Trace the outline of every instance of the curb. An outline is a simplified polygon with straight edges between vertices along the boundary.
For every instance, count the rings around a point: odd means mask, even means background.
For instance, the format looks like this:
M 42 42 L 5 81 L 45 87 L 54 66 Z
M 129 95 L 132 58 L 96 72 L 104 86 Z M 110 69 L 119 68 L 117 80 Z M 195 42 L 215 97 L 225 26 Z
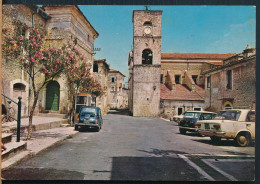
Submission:
M 4 162 L 8 161 L 7 162 L 9 161 L 10 163 L 9 166 L 7 163 L 7 166 L 1 168 L 2 170 L 3 171 L 15 166 L 16 165 L 22 162 L 23 161 L 25 161 L 42 152 L 58 144 L 59 144 L 65 140 L 68 139 L 72 138 L 80 132 L 75 132 L 77 133 L 74 133 L 64 136 L 61 137 L 56 141 L 52 144 L 48 146 L 45 147 L 37 152 L 29 151 L 27 150 L 20 153 L 22 153 L 26 154 L 16 161 L 15 160 L 12 164 L 11 159 L 13 158 L 10 158 L 10 161 L 9 159 Z M 27 154 L 25 153 L 28 152 Z

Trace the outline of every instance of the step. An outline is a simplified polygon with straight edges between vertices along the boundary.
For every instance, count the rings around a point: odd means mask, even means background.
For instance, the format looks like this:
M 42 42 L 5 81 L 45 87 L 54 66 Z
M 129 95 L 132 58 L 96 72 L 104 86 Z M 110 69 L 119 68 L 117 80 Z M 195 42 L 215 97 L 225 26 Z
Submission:
M 44 130 L 48 129 L 57 128 L 62 126 L 62 124 L 68 124 L 67 121 L 68 123 L 67 119 L 62 119 L 58 120 L 50 122 L 38 124 L 33 124 L 32 129 L 33 131 Z M 12 126 L 8 128 L 6 127 L 2 129 L 2 132 L 9 133 L 13 133 L 15 136 L 17 133 L 17 126 Z M 20 132 L 23 133 L 23 132 L 27 132 L 27 127 L 29 126 L 21 126 L 20 128 Z
M 10 157 L 4 161 L 2 163 L 2 170 L 6 170 L 11 167 L 19 163 L 27 158 L 31 156 L 31 155 L 30 151 L 22 151 L 18 153 L 12 157 Z
M 12 141 L 12 135 L 14 134 L 10 133 L 2 133 L 2 143 L 4 144 L 8 143 Z
M 68 117 L 68 115 L 66 114 L 62 114 L 56 112 L 56 111 L 54 112 L 40 113 L 37 114 L 37 116 L 46 117 L 55 117 L 63 119 L 67 119 Z
M 5 144 L 6 149 L 7 148 L 6 150 L 2 152 L 2 161 L 8 160 L 7 159 L 12 157 L 22 151 L 26 150 L 27 146 L 27 143 L 24 141 L 16 142 L 15 141 Z

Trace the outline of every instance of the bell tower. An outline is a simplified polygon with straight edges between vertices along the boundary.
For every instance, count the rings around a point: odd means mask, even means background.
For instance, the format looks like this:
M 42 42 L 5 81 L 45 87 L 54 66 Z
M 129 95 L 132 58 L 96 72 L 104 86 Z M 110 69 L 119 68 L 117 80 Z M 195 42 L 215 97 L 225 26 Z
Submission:
M 140 10 L 134 10 L 133 13 L 133 72 L 133 98 L 132 96 L 133 104 L 133 116 L 155 117 L 159 115 L 160 99 L 160 81 L 161 59 L 161 19 L 162 11 Z

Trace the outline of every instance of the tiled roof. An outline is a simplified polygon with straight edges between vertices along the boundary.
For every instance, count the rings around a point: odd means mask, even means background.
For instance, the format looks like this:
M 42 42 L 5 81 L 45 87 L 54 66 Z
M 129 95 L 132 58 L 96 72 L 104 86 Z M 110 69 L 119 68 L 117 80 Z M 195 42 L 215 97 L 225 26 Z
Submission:
M 161 58 L 164 59 L 218 59 L 222 60 L 226 59 L 235 55 L 234 53 L 228 53 L 224 54 L 220 53 L 161 53 Z
M 180 84 L 176 84 L 175 89 L 175 91 L 172 91 L 168 88 L 167 88 L 165 84 L 161 84 L 160 89 L 160 97 L 161 99 L 172 100 L 182 100 L 187 101 L 192 100 L 192 101 L 196 100 L 200 100 L 200 101 L 204 100 L 205 94 L 205 90 L 201 87 L 197 85 L 195 86 L 195 90 L 196 91 L 192 92 L 184 85 Z

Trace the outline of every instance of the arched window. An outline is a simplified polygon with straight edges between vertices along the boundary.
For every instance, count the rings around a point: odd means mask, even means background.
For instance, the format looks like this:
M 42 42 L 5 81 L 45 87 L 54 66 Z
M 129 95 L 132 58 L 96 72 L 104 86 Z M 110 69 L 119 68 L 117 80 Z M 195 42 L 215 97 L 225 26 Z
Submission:
M 98 64 L 96 63 L 94 63 L 93 68 L 93 72 L 98 72 Z
M 16 90 L 25 91 L 26 87 L 24 84 L 20 83 L 16 83 L 13 85 L 13 89 Z
M 142 25 L 147 26 L 152 26 L 152 22 L 148 21 L 147 21 Z
M 153 54 L 151 50 L 149 49 L 145 49 L 144 51 L 143 49 L 142 56 L 142 64 L 152 64 L 153 62 Z

